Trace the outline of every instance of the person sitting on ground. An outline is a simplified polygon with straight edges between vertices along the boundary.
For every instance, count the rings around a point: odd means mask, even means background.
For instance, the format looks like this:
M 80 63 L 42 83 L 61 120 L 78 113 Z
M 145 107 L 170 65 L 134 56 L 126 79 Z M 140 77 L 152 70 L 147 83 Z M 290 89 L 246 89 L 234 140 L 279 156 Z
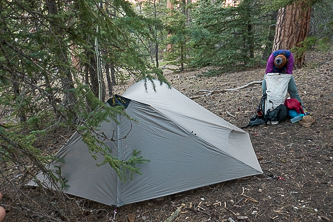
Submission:
M 6 215 L 6 212 L 4 208 L 0 206 L 0 222 L 3 221 Z M 0 201 L 2 199 L 2 195 L 0 191 Z
M 269 73 L 273 73 L 292 74 L 293 71 L 294 59 L 292 52 L 288 50 L 277 50 L 272 53 L 268 59 L 265 74 Z M 291 78 L 288 85 L 288 92 L 291 98 L 294 98 L 298 100 L 302 105 L 303 107 L 303 103 L 298 93 L 295 81 L 293 77 L 292 75 L 291 77 Z M 267 88 L 265 78 L 262 83 L 262 90 L 263 96 L 266 92 Z
M 245 128 L 260 125 L 264 123 L 273 124 L 277 124 L 285 120 L 288 115 L 291 119 L 301 114 L 299 113 L 305 114 L 302 101 L 298 93 L 295 81 L 292 74 L 293 70 L 294 60 L 293 54 L 288 50 L 277 50 L 272 53 L 268 59 L 264 78 L 262 82 L 262 96 L 257 110 L 257 114 L 251 118 L 249 124 L 243 128 Z M 289 93 L 291 98 L 285 99 L 287 92 Z M 270 89 L 266 89 L 268 85 Z M 276 75 L 273 73 L 279 73 Z M 278 75 L 280 74 L 286 74 L 284 75 Z

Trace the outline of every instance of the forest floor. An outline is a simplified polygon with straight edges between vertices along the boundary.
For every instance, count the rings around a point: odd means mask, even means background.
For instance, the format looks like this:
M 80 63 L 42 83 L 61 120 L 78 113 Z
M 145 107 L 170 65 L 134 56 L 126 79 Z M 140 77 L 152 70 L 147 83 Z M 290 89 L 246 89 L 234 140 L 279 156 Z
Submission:
M 28 198 L 21 196 L 18 201 L 17 192 L 11 186 L 3 187 L 4 198 L 2 202 L 9 212 L 5 221 L 52 221 L 56 220 L 81 221 L 104 221 L 125 222 L 164 221 L 172 215 L 181 206 L 180 213 L 172 221 L 217 221 L 221 222 L 242 221 L 264 222 L 269 221 L 290 221 L 294 222 L 309 221 L 333 221 L 333 64 L 333 50 L 325 53 L 313 52 L 307 54 L 305 68 L 294 70 L 294 77 L 306 110 L 312 112 L 316 122 L 309 128 L 304 127 L 297 123 L 293 124 L 288 120 L 276 125 L 264 125 L 243 129 L 249 133 L 255 151 L 264 174 L 216 184 L 160 198 L 127 205 L 117 208 L 96 203 L 76 197 L 66 198 L 59 200 L 36 189 L 23 189 Z M 175 72 L 166 69 L 165 74 L 172 86 L 212 112 L 231 123 L 239 127 L 246 126 L 250 118 L 254 115 L 261 96 L 261 85 L 256 83 L 241 89 L 221 93 L 209 94 L 207 90 L 213 91 L 236 88 L 254 81 L 261 81 L 266 68 L 261 68 L 238 72 L 225 73 L 211 77 L 203 75 L 207 68 L 193 71 Z M 48 138 L 49 143 L 58 148 L 63 145 L 64 139 L 58 135 L 53 135 Z M 116 94 L 122 94 L 132 83 L 117 86 Z M 46 216 L 38 212 L 47 212 Z M 67 138 L 69 134 L 62 137 Z

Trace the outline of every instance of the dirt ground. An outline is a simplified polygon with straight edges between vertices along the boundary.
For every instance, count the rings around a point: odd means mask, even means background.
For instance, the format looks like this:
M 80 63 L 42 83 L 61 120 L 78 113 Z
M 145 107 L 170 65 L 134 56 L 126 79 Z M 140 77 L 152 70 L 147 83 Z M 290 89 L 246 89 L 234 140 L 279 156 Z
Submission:
M 333 104 L 333 50 L 326 53 L 311 52 L 306 55 L 307 66 L 301 69 L 294 70 L 294 77 L 306 110 L 312 112 L 316 122 L 309 128 L 304 127 L 297 123 L 293 124 L 288 120 L 276 125 L 264 125 L 243 129 L 249 133 L 255 151 L 264 174 L 216 184 L 160 198 L 123 206 L 118 208 L 108 206 L 71 196 L 60 199 L 51 193 L 37 189 L 22 188 L 16 191 L 10 186 L 11 180 L 0 185 L 5 197 L 2 203 L 9 212 L 5 221 L 104 221 L 130 222 L 164 221 L 173 216 L 173 221 L 224 221 L 228 222 L 237 221 L 290 221 L 295 222 L 312 221 L 333 221 L 333 215 Z M 239 127 L 246 126 L 250 118 L 254 115 L 261 96 L 261 84 L 254 84 L 238 90 L 228 91 L 221 93 L 209 94 L 209 91 L 237 88 L 254 81 L 262 80 L 265 70 L 261 68 L 241 72 L 227 73 L 222 73 L 218 76 L 208 77 L 203 74 L 206 69 L 182 72 L 173 72 L 165 70 L 167 78 L 175 88 L 220 117 Z M 64 141 L 61 137 L 56 139 L 51 137 L 47 139 L 52 143 L 52 147 L 60 147 Z M 130 84 L 117 86 L 117 93 L 122 94 Z M 67 138 L 69 134 L 62 137 Z

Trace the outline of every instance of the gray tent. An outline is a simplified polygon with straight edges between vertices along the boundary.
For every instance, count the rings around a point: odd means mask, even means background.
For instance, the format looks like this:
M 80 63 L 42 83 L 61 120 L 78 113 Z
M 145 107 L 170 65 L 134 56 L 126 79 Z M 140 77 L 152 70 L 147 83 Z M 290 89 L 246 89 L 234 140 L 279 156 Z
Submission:
M 96 161 L 91 157 L 87 147 L 76 132 L 59 151 L 57 156 L 64 159 L 64 163 L 59 164 L 63 177 L 67 179 L 69 187 L 65 188 L 66 193 L 85 198 L 108 205 L 118 206 L 160 197 L 225 181 L 262 173 L 250 140 L 248 133 L 227 122 L 190 99 L 175 89 L 155 81 L 156 91 L 154 91 L 151 83 L 147 81 L 147 91 L 143 80 L 131 86 L 122 96 L 130 100 L 130 102 L 125 110 L 128 115 L 138 121 L 131 121 L 126 117 L 119 115 L 118 118 L 120 125 L 110 122 L 101 123 L 100 131 L 110 137 L 115 134 L 118 139 L 114 142 L 106 141 L 107 145 L 111 148 L 112 154 L 122 160 L 130 159 L 134 149 L 140 151 L 143 158 L 151 161 L 138 166 L 143 175 L 135 174 L 132 180 L 121 181 L 113 168 L 108 165 L 97 167 L 96 163 L 102 162 L 103 156 Z M 40 181 L 47 182 L 46 178 L 41 173 L 38 177 Z

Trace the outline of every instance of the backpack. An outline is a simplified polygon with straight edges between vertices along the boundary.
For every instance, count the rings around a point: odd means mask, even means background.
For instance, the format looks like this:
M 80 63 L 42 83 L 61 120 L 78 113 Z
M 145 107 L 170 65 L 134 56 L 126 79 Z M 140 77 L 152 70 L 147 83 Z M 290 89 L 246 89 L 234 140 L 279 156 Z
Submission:
M 275 124 L 281 122 L 285 120 L 288 114 L 288 110 L 284 104 L 286 95 L 288 90 L 288 86 L 291 76 L 290 74 L 271 73 L 267 73 L 264 77 L 266 84 L 267 89 L 261 98 L 259 105 L 257 109 L 257 114 L 251 118 L 249 124 L 245 128 L 251 126 L 259 125 L 264 123 L 268 123 Z
M 269 122 L 277 122 L 279 123 L 285 120 L 288 115 L 288 111 L 287 107 L 283 104 L 281 104 L 275 108 L 271 110 L 272 109 L 268 109 L 265 113 L 265 104 L 267 100 L 267 94 L 264 94 L 261 99 L 258 106 L 257 110 L 257 114 L 251 118 L 248 125 L 244 127 L 241 128 L 244 128 L 251 127 L 263 124 L 263 123 L 267 124 Z
M 281 122 L 285 120 L 288 115 L 288 111 L 287 107 L 283 104 L 280 104 L 280 105 L 272 110 L 269 109 L 265 115 L 264 114 L 264 119 L 265 123 L 269 122 L 273 122 L 276 121 L 280 123 Z

